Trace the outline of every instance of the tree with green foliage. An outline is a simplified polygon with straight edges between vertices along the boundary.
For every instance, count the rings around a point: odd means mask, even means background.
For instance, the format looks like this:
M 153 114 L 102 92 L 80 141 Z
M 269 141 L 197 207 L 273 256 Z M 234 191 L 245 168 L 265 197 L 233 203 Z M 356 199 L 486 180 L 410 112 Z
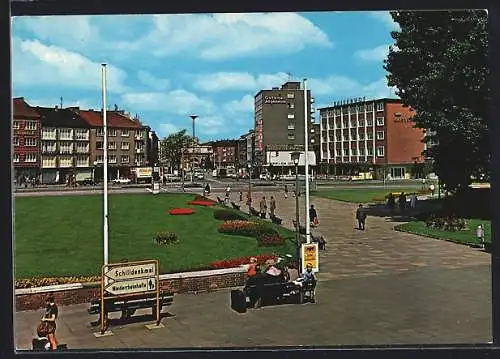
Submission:
M 160 144 L 162 151 L 162 161 L 168 163 L 171 171 L 180 169 L 181 160 L 182 156 L 182 151 L 185 151 L 192 143 L 192 136 L 188 136 L 186 128 L 176 133 L 171 134 L 167 137 L 162 140 Z
M 490 96 L 488 58 L 488 43 L 487 12 L 480 10 L 463 11 L 399 11 L 391 12 L 394 21 L 399 24 L 400 30 L 391 33 L 396 45 L 391 47 L 383 68 L 388 72 L 388 84 L 397 88 L 397 94 L 404 104 L 415 110 L 414 120 L 417 127 L 427 130 L 426 142 L 432 142 L 425 154 L 434 160 L 434 169 L 447 190 L 455 192 L 467 189 L 473 178 L 490 179 L 490 146 L 488 130 L 488 104 Z

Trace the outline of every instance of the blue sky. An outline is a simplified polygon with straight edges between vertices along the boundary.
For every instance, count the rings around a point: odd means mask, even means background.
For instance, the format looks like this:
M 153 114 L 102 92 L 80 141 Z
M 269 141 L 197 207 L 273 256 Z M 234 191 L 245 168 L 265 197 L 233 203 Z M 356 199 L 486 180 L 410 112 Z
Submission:
M 196 135 L 203 141 L 212 139 L 237 138 L 253 127 L 253 97 L 259 90 L 280 85 L 288 79 L 289 72 L 296 81 L 306 77 L 318 109 L 336 100 L 352 97 L 394 97 L 394 89 L 388 89 L 382 64 L 392 42 L 390 31 L 398 29 L 388 12 L 318 12 L 311 13 L 222 14 L 172 15 L 20 17 L 13 19 L 13 88 L 15 96 L 23 96 L 30 104 L 44 106 L 57 106 L 62 96 L 64 106 L 98 109 L 102 108 L 100 63 L 108 63 L 108 107 L 113 108 L 114 104 L 132 114 L 138 114 L 141 120 L 152 127 L 161 137 L 185 128 L 191 131 L 190 113 L 200 116 L 196 123 Z

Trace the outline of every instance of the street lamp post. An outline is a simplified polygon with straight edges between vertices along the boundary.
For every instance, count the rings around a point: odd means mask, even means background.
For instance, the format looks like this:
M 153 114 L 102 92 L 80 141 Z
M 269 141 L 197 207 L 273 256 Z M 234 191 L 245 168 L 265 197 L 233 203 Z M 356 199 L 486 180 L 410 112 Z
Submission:
M 304 103 L 304 128 L 305 158 L 305 219 L 306 235 L 306 239 L 307 243 L 311 243 L 311 239 L 310 220 L 308 212 L 310 204 L 309 189 L 309 163 L 308 159 L 309 147 L 308 148 L 309 142 L 309 112 L 310 114 L 309 105 L 309 100 L 307 94 L 307 79 L 303 79 Z
M 250 214 L 251 202 L 251 163 L 249 163 L 247 164 L 248 170 L 248 196 L 249 198 L 247 199 L 249 208 L 249 212 Z
M 191 167 L 191 182 L 193 182 L 194 161 L 195 143 L 195 120 L 199 117 L 196 115 L 192 115 L 188 116 L 192 119 L 192 131 L 193 135 L 192 144 L 192 148 Z
M 299 229 L 300 225 L 299 214 L 299 186 L 298 167 L 300 155 L 300 152 L 291 152 L 291 158 L 295 166 L 295 210 L 296 214 L 295 219 L 296 223 L 295 234 L 296 243 L 297 257 L 297 268 L 300 272 L 301 264 L 300 251 L 301 247 L 300 234 Z

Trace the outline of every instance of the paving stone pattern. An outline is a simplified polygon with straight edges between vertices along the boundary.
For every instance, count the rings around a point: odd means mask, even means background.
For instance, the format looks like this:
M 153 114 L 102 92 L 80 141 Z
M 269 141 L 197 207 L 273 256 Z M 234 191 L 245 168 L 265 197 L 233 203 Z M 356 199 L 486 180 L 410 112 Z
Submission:
M 95 338 L 89 322 L 95 319 L 87 314 L 88 305 L 61 306 L 57 334 L 61 342 L 68 343 L 70 348 L 148 348 L 315 345 L 336 345 L 433 344 L 474 342 L 483 344 L 491 339 L 491 290 L 490 255 L 479 250 L 448 242 L 394 231 L 394 223 L 383 217 L 367 217 L 367 231 L 356 231 L 354 216 L 356 205 L 320 198 L 312 197 L 311 202 L 317 209 L 321 225 L 314 232 L 323 234 L 328 242 L 326 251 L 321 251 L 319 281 L 316 304 L 269 306 L 239 314 L 229 308 L 229 289 L 208 293 L 178 295 L 162 320 L 164 328 L 148 330 L 143 325 L 151 322 L 151 316 L 138 317 L 134 322 L 112 327 L 113 337 Z M 16 348 L 28 349 L 38 321 L 41 315 L 41 311 L 25 311 L 16 314 Z M 268 200 L 272 194 L 277 200 L 277 215 L 283 219 L 283 225 L 292 229 L 292 220 L 295 216 L 295 198 L 284 199 L 283 192 L 254 192 L 254 202 L 264 194 Z M 300 196 L 301 219 L 304 207 L 304 197 Z M 236 203 L 239 195 L 233 192 L 232 198 Z

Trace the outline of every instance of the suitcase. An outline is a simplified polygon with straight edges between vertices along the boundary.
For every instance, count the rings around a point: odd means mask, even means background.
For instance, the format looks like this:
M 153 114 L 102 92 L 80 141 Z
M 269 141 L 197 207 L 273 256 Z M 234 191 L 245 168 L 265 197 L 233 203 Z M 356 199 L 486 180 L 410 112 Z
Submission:
M 241 290 L 231 290 L 231 308 L 237 312 L 240 313 L 245 313 L 247 310 L 246 296 L 245 295 Z

